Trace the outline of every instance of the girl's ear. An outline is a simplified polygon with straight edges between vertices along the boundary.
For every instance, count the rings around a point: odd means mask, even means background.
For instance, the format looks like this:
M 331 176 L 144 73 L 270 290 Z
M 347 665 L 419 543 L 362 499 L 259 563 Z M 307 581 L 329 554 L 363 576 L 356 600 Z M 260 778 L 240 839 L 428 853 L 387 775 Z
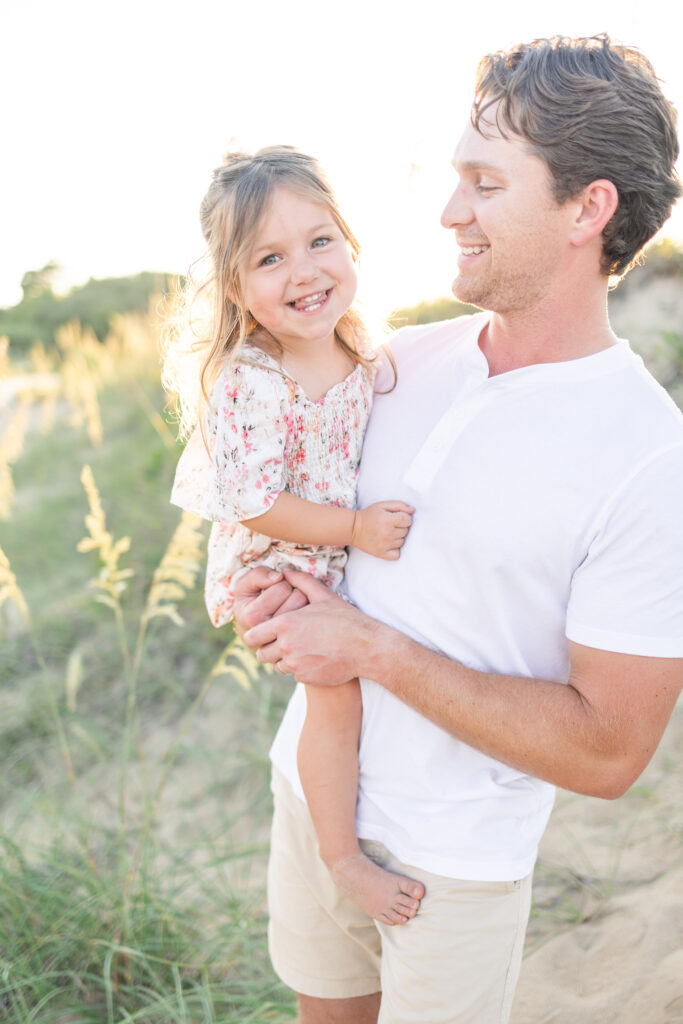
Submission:
M 575 201 L 577 209 L 571 240 L 574 245 L 581 246 L 601 235 L 605 227 L 616 211 L 619 200 L 618 191 L 614 183 L 607 179 L 598 179 L 587 186 Z

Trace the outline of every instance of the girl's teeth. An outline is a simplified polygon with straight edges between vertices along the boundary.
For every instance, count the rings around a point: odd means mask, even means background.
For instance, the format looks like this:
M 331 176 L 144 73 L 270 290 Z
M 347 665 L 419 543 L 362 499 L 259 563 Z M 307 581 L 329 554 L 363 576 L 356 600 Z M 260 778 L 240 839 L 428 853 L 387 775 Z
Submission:
M 323 291 L 296 301 L 293 304 L 294 308 L 298 310 L 313 311 L 322 305 L 326 297 L 327 292 Z

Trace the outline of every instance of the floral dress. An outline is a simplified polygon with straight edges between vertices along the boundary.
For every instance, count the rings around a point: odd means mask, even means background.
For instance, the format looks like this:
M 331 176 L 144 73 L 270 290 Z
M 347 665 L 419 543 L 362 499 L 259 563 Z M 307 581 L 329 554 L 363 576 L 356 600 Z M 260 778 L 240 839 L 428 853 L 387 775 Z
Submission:
M 295 545 L 254 532 L 240 522 L 266 513 L 283 490 L 314 503 L 354 508 L 361 449 L 371 405 L 375 370 L 358 363 L 351 373 L 316 402 L 309 399 L 298 383 L 256 345 L 244 344 L 238 360 L 222 370 L 213 389 L 205 421 L 206 445 L 199 428 L 194 431 L 178 463 L 171 502 L 213 522 L 209 543 L 205 596 L 209 616 L 216 627 L 231 619 L 234 583 L 242 573 L 259 564 L 276 569 L 293 568 L 308 572 L 336 590 L 342 579 L 347 555 L 344 547 Z

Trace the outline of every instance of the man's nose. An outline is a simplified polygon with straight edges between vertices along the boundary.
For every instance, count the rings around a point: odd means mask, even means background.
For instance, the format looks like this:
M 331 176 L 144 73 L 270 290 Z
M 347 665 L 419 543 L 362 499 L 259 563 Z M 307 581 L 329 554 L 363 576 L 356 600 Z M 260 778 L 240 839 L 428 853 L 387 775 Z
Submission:
M 473 218 L 472 210 L 470 205 L 467 201 L 460 183 L 453 192 L 444 209 L 441 216 L 441 225 L 448 230 L 457 226 L 470 223 Z

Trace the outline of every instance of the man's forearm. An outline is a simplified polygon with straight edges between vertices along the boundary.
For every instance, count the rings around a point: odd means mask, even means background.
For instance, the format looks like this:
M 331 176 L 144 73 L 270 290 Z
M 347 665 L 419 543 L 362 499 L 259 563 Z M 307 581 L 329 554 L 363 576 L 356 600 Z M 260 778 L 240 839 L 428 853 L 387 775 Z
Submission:
M 366 620 L 362 642 L 355 643 L 357 673 L 378 683 L 395 696 L 463 742 L 516 769 L 576 792 L 607 798 L 620 796 L 643 770 L 655 748 L 676 700 L 677 684 L 675 662 L 664 659 L 635 659 L 603 652 L 588 652 L 592 664 L 596 657 L 604 663 L 604 689 L 595 705 L 573 684 L 476 671 L 425 648 L 399 632 L 373 620 Z M 644 699 L 642 710 L 611 698 L 622 678 L 626 692 L 637 683 L 637 662 L 642 663 L 644 687 L 653 662 L 672 678 L 662 679 L 660 707 Z
M 455 737 L 499 761 L 573 791 L 608 798 L 619 796 L 632 784 L 650 760 L 673 710 L 683 679 L 683 659 L 634 656 L 590 648 L 568 642 L 571 667 L 569 683 L 476 671 L 430 650 L 345 603 L 312 578 L 288 571 L 284 576 L 312 602 L 299 611 L 260 623 L 245 634 L 246 642 L 257 649 L 261 659 L 311 685 L 333 685 L 357 676 L 371 679 Z
M 362 647 L 367 661 L 360 674 L 377 682 L 401 700 L 460 740 L 517 769 L 567 788 L 591 791 L 598 781 L 593 766 L 584 781 L 580 780 L 577 762 L 585 761 L 587 734 L 590 727 L 589 716 L 577 691 L 563 684 L 520 677 L 496 675 L 473 670 L 425 648 L 403 634 L 376 623 L 374 648 Z M 601 760 L 596 749 L 596 763 Z

